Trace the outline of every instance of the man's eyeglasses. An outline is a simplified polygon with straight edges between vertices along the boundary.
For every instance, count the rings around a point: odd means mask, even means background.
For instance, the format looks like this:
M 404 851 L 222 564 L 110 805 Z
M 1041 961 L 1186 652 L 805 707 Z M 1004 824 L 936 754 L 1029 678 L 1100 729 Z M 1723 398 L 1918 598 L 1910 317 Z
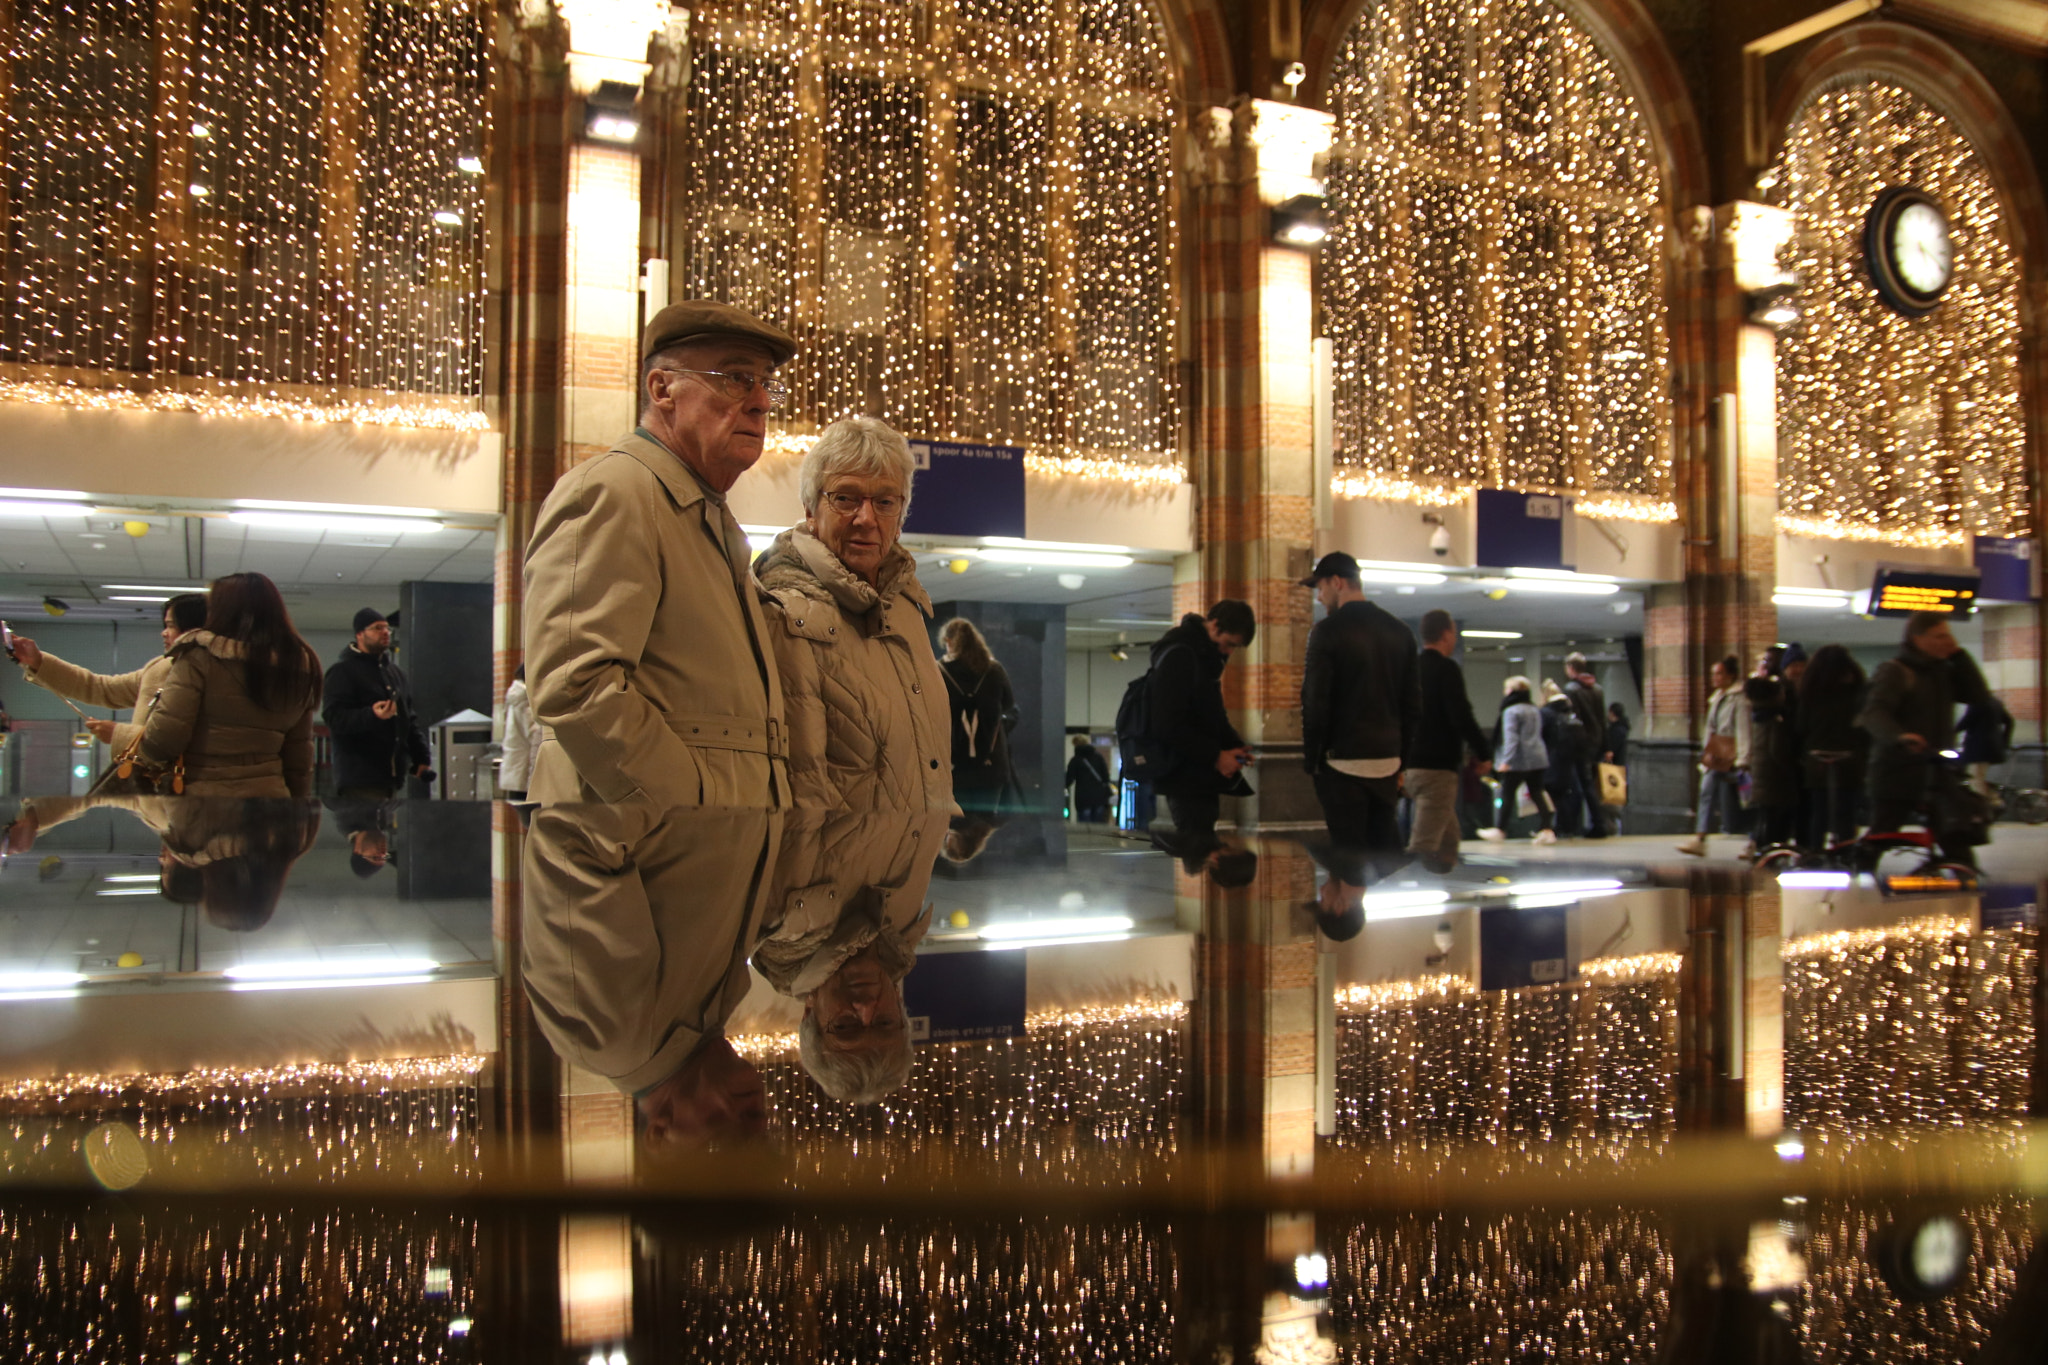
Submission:
M 878 518 L 883 521 L 893 521 L 902 514 L 906 500 L 892 495 L 869 496 L 843 491 L 823 493 L 824 501 L 838 513 L 849 518 L 858 514 L 863 503 L 871 504 Z
M 706 379 L 713 390 L 732 402 L 744 401 L 758 387 L 766 396 L 770 410 L 781 407 L 787 398 L 787 387 L 778 379 L 739 372 L 703 371 L 663 365 L 664 371 L 694 375 Z

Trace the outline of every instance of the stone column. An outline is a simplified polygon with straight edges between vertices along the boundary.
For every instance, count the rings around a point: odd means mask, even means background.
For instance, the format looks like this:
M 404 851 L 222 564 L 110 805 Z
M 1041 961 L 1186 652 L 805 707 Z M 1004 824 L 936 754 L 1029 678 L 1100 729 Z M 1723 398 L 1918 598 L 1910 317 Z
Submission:
M 1782 906 L 1775 880 L 1754 877 L 1748 871 L 1692 868 L 1688 884 L 1687 937 L 1678 995 L 1678 1121 L 1680 1128 L 1771 1135 L 1784 1126 L 1784 1067 Z
M 1240 804 L 1239 825 L 1321 818 L 1300 765 L 1299 685 L 1313 599 L 1295 583 L 1313 563 L 1312 257 L 1301 249 L 1274 245 L 1269 225 L 1273 206 L 1318 187 L 1314 160 L 1328 149 L 1334 119 L 1323 111 L 1244 97 L 1227 109 L 1211 109 L 1198 126 L 1202 157 L 1197 193 L 1199 413 L 1192 463 L 1198 518 L 1196 549 L 1175 565 L 1175 612 L 1201 611 L 1222 597 L 1246 600 L 1258 614 L 1258 638 L 1224 672 L 1224 693 L 1234 721 L 1262 760 L 1251 778 L 1260 796 Z

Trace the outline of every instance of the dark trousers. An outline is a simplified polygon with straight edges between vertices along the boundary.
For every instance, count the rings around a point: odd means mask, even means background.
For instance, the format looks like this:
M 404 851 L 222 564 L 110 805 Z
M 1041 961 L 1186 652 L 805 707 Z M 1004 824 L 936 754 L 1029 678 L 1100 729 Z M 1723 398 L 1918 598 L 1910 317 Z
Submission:
M 1220 813 L 1220 796 L 1216 794 L 1186 795 L 1168 795 L 1166 799 L 1176 835 L 1185 836 L 1211 837 Z
M 1582 797 L 1575 775 L 1569 768 L 1561 773 L 1557 782 L 1545 784 L 1555 808 L 1555 828 L 1562 837 L 1574 837 L 1582 827 Z
M 1332 847 L 1330 871 L 1348 885 L 1367 886 L 1407 862 L 1396 812 L 1397 788 L 1394 779 L 1364 779 L 1325 769 L 1314 774 L 1314 787 L 1325 816 L 1326 828 Z
M 1526 770 L 1522 771 L 1505 771 L 1499 774 L 1499 801 L 1497 827 L 1505 833 L 1517 812 L 1516 798 L 1519 789 L 1525 785 L 1535 806 L 1542 829 L 1552 829 L 1554 815 L 1543 785 L 1543 770 Z
M 1584 806 L 1586 823 L 1585 832 L 1589 837 L 1603 838 L 1609 835 L 1604 807 L 1600 799 L 1601 793 L 1597 761 L 1588 761 L 1577 766 L 1576 775 L 1581 800 Z

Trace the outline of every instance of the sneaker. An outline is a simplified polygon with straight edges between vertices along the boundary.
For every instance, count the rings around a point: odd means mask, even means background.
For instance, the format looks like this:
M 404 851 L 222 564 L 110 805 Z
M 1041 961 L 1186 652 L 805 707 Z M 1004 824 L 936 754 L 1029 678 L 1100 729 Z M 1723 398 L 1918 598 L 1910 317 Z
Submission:
M 1541 829 L 1533 837 L 1532 842 L 1537 845 L 1554 845 L 1557 841 L 1557 837 L 1554 831 L 1550 829 Z
M 1693 856 L 1704 857 L 1707 852 L 1706 839 L 1700 835 L 1679 843 L 1675 846 L 1679 852 Z
M 1496 827 L 1488 827 L 1477 830 L 1478 837 L 1483 840 L 1491 842 L 1502 842 L 1506 837 L 1504 831 Z

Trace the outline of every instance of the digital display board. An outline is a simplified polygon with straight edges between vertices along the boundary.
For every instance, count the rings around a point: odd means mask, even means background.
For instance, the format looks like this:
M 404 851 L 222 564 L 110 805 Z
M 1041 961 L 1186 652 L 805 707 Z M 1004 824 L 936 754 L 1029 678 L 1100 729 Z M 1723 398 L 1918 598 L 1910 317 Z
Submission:
M 1964 616 L 1973 614 L 1980 587 L 1980 572 L 1975 569 L 1882 565 L 1877 570 L 1870 595 L 1868 613 L 1872 617 L 1904 617 L 1922 611 Z

